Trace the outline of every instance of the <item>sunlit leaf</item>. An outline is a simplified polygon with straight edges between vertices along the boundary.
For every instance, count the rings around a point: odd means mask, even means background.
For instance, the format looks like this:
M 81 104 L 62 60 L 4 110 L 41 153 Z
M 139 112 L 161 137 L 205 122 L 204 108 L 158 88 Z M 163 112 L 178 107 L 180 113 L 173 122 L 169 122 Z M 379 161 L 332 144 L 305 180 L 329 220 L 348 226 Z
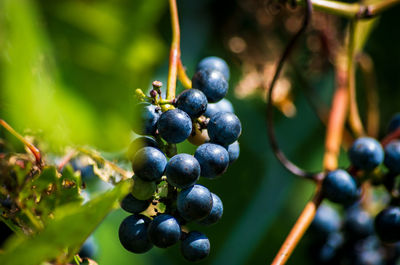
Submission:
M 16 238 L 7 244 L 4 253 L 0 255 L 1 264 L 6 265 L 36 265 L 42 262 L 54 259 L 59 256 L 68 248 L 73 248 L 82 244 L 104 218 L 115 206 L 116 202 L 128 193 L 132 182 L 127 181 L 119 184 L 112 190 L 99 196 L 82 206 L 79 204 L 71 203 L 57 209 L 54 215 L 54 220 L 51 220 L 43 231 L 31 238 Z

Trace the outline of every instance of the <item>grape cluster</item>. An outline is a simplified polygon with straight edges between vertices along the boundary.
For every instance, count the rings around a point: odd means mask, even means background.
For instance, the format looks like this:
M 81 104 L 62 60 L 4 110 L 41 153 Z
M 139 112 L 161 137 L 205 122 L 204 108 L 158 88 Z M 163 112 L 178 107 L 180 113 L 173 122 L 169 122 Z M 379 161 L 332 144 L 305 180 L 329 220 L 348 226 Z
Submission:
M 392 140 L 383 148 L 377 140 L 369 137 L 357 138 L 348 151 L 348 155 L 351 166 L 346 170 L 338 169 L 328 173 L 322 183 L 322 191 L 325 197 L 331 201 L 345 206 L 343 217 L 331 207 L 323 205 L 319 208 L 311 226 L 312 234 L 314 243 L 311 247 L 316 264 L 369 264 L 373 265 L 390 264 L 399 264 L 400 260 L 400 190 L 398 185 L 400 170 L 400 140 Z M 400 114 L 396 114 L 388 126 L 388 135 L 400 129 Z M 383 186 L 387 192 L 377 191 L 373 187 Z M 363 190 L 369 193 L 361 196 L 361 185 L 368 188 Z M 383 203 L 387 205 L 383 207 L 376 207 Z M 315 250 L 318 250 L 318 255 L 315 255 Z
M 170 101 L 163 99 L 159 81 L 155 81 L 149 97 L 140 92 L 137 93 L 142 101 L 135 106 L 139 122 L 134 124 L 133 131 L 141 136 L 133 141 L 128 151 L 128 156 L 131 160 L 134 173 L 134 184 L 132 192 L 122 200 L 121 207 L 126 211 L 133 214 L 127 217 L 121 224 L 119 230 L 119 239 L 124 248 L 135 253 L 144 253 L 151 249 L 154 245 L 161 248 L 167 248 L 181 241 L 181 251 L 184 258 L 190 261 L 200 260 L 208 256 L 210 249 L 209 239 L 202 233 L 195 231 L 187 231 L 186 224 L 194 221 L 203 225 L 213 225 L 222 217 L 223 207 L 221 199 L 202 185 L 196 184 L 200 177 L 214 179 L 222 175 L 233 162 L 238 158 L 240 150 L 237 140 L 241 133 L 241 124 L 238 118 L 233 112 L 232 104 L 224 98 L 228 90 L 229 69 L 225 61 L 216 57 L 207 57 L 199 63 L 192 80 L 192 88 L 185 90 L 176 98 Z M 187 140 L 198 147 L 193 155 L 177 152 L 176 144 Z

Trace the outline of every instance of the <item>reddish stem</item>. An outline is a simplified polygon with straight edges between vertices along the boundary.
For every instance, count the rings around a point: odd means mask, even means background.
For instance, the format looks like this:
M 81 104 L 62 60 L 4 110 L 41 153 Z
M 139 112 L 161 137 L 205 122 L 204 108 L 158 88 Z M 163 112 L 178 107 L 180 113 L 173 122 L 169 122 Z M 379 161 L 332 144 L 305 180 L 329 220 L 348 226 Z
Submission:
M 364 82 L 364 86 L 366 91 L 367 109 L 367 131 L 368 135 L 376 138 L 378 134 L 379 130 L 379 95 L 377 91 L 377 85 L 374 66 L 372 59 L 368 54 L 364 53 L 357 54 L 357 61 L 359 65 L 361 71 L 363 75 Z
M 77 153 L 77 151 L 75 150 L 70 151 L 66 156 L 64 156 L 62 160 L 58 166 L 58 171 L 61 172 L 64 167 Z
M 0 119 L 0 125 L 1 125 L 8 131 L 24 144 L 27 148 L 31 151 L 35 158 L 37 166 L 40 168 L 41 168 L 42 164 L 42 157 L 40 152 L 39 149 L 29 142 L 21 135 L 17 132 L 6 122 L 2 119 Z
M 347 76 L 349 99 L 349 113 L 348 118 L 350 127 L 353 131 L 357 138 L 365 134 L 361 119 L 359 114 L 357 101 L 356 98 L 356 91 L 355 68 L 354 56 L 355 50 L 355 34 L 354 32 L 358 21 L 351 21 L 349 27 L 348 41 L 347 64 Z
M 172 40 L 170 52 L 169 63 L 169 69 L 167 87 L 167 99 L 171 99 L 175 98 L 176 83 L 178 70 L 178 64 L 180 60 L 180 31 L 178 14 L 176 0 L 169 0 L 171 17 L 172 33 Z
M 178 66 L 178 77 L 183 86 L 187 89 L 188 89 L 192 88 L 192 84 L 191 80 L 187 75 L 184 67 L 182 63 L 181 59 L 179 59 Z
M 381 140 L 381 145 L 384 147 L 393 140 L 399 138 L 400 138 L 400 128 L 397 129 L 389 134 Z
M 286 239 L 272 263 L 272 265 L 280 265 L 285 264 L 288 259 L 313 220 L 316 213 L 317 209 L 322 201 L 323 197 L 320 190 L 320 186 L 318 186 L 316 192 L 313 197 L 312 200 L 308 202 Z
M 337 87 L 333 98 L 331 110 L 327 128 L 326 133 L 325 148 L 325 152 L 323 161 L 323 165 L 325 170 L 335 170 L 338 166 L 338 157 L 340 150 L 346 117 L 348 109 L 348 96 L 349 96 L 346 85 L 348 76 L 346 71 L 340 63 L 339 63 L 337 67 Z

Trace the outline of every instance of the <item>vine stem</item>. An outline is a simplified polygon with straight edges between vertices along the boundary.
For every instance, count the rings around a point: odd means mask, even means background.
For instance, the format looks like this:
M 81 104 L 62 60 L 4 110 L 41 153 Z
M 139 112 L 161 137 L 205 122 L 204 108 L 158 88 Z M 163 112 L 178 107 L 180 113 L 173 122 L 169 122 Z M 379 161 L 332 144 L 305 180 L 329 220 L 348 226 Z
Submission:
M 39 149 L 33 145 L 33 144 L 28 141 L 20 134 L 11 127 L 7 122 L 2 119 L 0 119 L 0 125 L 2 126 L 13 135 L 20 141 L 31 151 L 35 158 L 37 166 L 40 168 L 42 167 L 42 157 Z
M 371 58 L 368 54 L 364 53 L 359 53 L 356 57 L 357 62 L 363 75 L 364 79 L 364 85 L 366 90 L 367 108 L 367 133 L 368 135 L 376 138 L 378 136 L 379 128 L 379 96 L 377 92 L 376 78 L 375 73 L 374 64 Z
M 167 86 L 167 94 L 166 99 L 171 99 L 175 98 L 176 87 L 176 83 L 178 71 L 178 65 L 180 61 L 180 33 L 179 20 L 177 8 L 176 0 L 169 0 L 171 18 L 172 34 L 172 41 L 170 51 L 169 64 L 169 68 Z
M 400 3 L 400 0 L 386 0 L 371 4 L 372 5 L 366 5 L 359 3 L 348 3 L 336 1 L 326 0 L 311 0 L 312 5 L 315 10 L 352 19 L 354 18 L 361 19 L 368 19 L 374 17 L 393 6 Z M 298 4 L 303 4 L 303 0 L 296 0 Z
M 181 58 L 178 63 L 178 77 L 183 86 L 187 89 L 193 88 L 192 87 L 192 83 L 191 79 L 187 76 L 185 69 L 182 63 Z
M 396 130 L 389 134 L 381 140 L 381 145 L 384 147 L 393 140 L 397 138 L 400 138 L 400 128 Z
M 285 240 L 278 253 L 273 260 L 272 265 L 281 265 L 285 264 L 288 259 L 313 220 L 317 210 L 323 199 L 321 190 L 320 185 L 318 185 L 315 193 L 311 201 L 309 201 L 303 210 L 289 234 Z
M 348 118 L 350 126 L 357 138 L 365 134 L 363 126 L 359 114 L 357 102 L 356 98 L 355 65 L 354 59 L 355 55 L 355 29 L 358 22 L 357 20 L 351 20 L 349 26 L 348 36 L 347 69 L 347 76 L 349 99 L 350 106 L 349 107 L 349 113 Z
M 336 75 L 337 85 L 336 90 L 333 96 L 332 105 L 326 131 L 325 147 L 325 151 L 323 161 L 323 165 L 324 169 L 329 171 L 338 168 L 338 157 L 340 150 L 348 106 L 348 98 L 349 94 L 347 90 L 347 72 L 342 62 L 342 57 L 339 53 L 336 65 Z
M 58 171 L 61 172 L 64 167 L 77 153 L 77 151 L 76 150 L 72 150 L 66 155 L 65 155 L 61 161 L 58 166 Z
M 310 0 L 305 0 L 307 4 L 306 5 L 306 10 L 301 28 L 299 30 L 292 38 L 286 47 L 282 55 L 279 60 L 273 77 L 268 90 L 267 101 L 266 116 L 268 136 L 271 147 L 275 156 L 286 169 L 293 174 L 304 178 L 313 179 L 319 179 L 319 174 L 310 173 L 305 171 L 290 161 L 282 151 L 279 146 L 276 138 L 274 129 L 273 112 L 272 100 L 273 90 L 278 79 L 281 71 L 285 62 L 294 48 L 296 43 L 299 39 L 302 34 L 304 33 L 311 18 L 312 8 Z

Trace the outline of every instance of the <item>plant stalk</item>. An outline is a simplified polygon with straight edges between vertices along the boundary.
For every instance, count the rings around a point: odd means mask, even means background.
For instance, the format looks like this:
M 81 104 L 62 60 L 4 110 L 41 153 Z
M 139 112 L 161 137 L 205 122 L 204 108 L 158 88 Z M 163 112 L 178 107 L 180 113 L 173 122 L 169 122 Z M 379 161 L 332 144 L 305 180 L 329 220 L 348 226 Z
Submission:
M 169 68 L 167 86 L 167 92 L 166 99 L 171 99 L 175 98 L 176 87 L 176 83 L 178 70 L 178 64 L 180 60 L 180 33 L 179 20 L 177 8 L 176 0 L 169 0 L 171 18 L 172 34 L 172 41 L 170 51 L 169 64 Z
M 324 169 L 329 171 L 334 170 L 338 167 L 338 158 L 340 150 L 346 117 L 348 109 L 348 98 L 349 94 L 347 90 L 347 72 L 343 63 L 343 59 L 341 57 L 339 52 L 336 67 L 336 75 L 337 85 L 336 90 L 333 97 L 331 109 L 327 127 L 326 132 L 325 147 L 325 151 L 323 161 L 323 165 Z
M 356 137 L 364 136 L 364 130 L 359 113 L 358 108 L 356 97 L 355 66 L 354 58 L 355 48 L 355 28 L 358 21 L 356 20 L 351 20 L 349 26 L 348 35 L 347 62 L 347 74 L 348 78 L 347 78 L 349 98 L 349 104 L 350 102 L 349 111 L 349 117 L 348 115 L 349 124 L 352 130 Z
M 358 3 L 348 3 L 336 1 L 326 0 L 312 0 L 312 5 L 314 10 L 351 19 L 369 19 L 376 16 L 390 8 L 400 3 L 400 0 L 386 0 L 376 3 L 369 5 L 365 5 Z M 296 0 L 297 3 L 302 5 L 305 3 L 301 0 Z
M 13 129 L 9 124 L 2 119 L 0 119 L 0 125 L 2 126 L 13 135 L 20 141 L 31 151 L 35 158 L 37 166 L 40 168 L 42 167 L 42 157 L 39 149 L 32 144 L 28 141 L 20 134 Z
M 314 217 L 319 206 L 323 199 L 323 198 L 319 184 L 315 193 L 311 201 L 309 201 L 303 210 L 296 222 L 279 251 L 272 263 L 272 265 L 281 265 L 285 264 L 291 255 L 300 240 L 308 228 L 314 218 Z

